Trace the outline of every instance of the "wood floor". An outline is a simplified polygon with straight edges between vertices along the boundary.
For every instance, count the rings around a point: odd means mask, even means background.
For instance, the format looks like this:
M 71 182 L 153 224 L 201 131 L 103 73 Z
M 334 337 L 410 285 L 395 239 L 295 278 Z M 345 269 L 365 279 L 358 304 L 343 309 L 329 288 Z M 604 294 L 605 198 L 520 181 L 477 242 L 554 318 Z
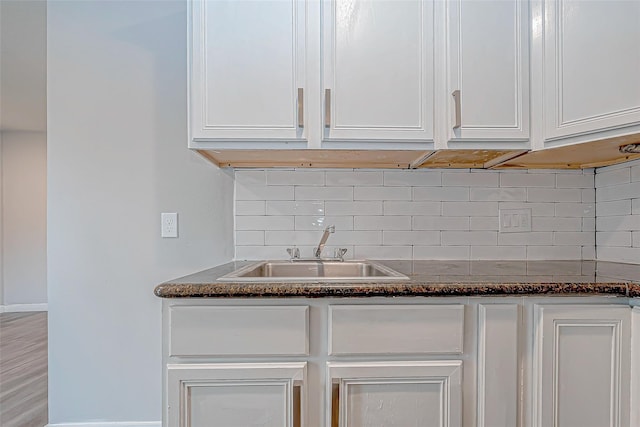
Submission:
M 39 312 L 35 313 L 0 313 L 0 427 L 42 427 L 46 425 L 48 420 L 47 397 L 48 366 L 47 361 L 47 312 Z

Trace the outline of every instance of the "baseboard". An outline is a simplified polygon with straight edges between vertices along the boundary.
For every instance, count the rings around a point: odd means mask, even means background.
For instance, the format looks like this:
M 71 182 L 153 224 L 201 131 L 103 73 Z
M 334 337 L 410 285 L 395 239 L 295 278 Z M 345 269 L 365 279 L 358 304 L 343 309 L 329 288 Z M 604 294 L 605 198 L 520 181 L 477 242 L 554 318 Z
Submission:
M 19 312 L 37 312 L 48 311 L 48 303 L 41 303 L 39 304 L 20 304 L 0 305 L 0 313 Z
M 68 423 L 52 424 L 48 424 L 44 427 L 161 427 L 162 422 L 158 421 L 151 422 L 99 422 L 77 423 Z

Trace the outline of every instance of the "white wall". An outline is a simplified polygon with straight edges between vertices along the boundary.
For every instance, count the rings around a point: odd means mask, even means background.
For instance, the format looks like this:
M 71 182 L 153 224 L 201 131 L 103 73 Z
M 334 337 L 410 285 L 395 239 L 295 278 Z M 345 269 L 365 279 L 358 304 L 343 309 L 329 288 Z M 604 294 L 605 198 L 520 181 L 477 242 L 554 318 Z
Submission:
M 2 136 L 2 175 L 0 180 L 2 188 L 2 254 L 3 266 L 2 270 L 4 294 L 3 305 L 8 306 L 26 304 L 45 304 L 47 299 L 46 244 L 46 136 L 45 132 L 3 131 Z
M 596 206 L 597 222 L 597 256 L 598 260 L 624 262 L 640 264 L 640 160 L 619 165 L 597 169 L 595 181 L 597 202 Z
M 595 259 L 595 195 L 593 170 L 575 171 L 388 170 L 303 170 L 249 170 L 236 172 L 236 259 L 265 259 L 286 257 L 285 248 L 295 245 L 301 248 L 303 258 L 312 256 L 312 248 L 317 245 L 324 227 L 334 224 L 337 232 L 329 238 L 325 255 L 330 256 L 335 246 L 347 248 L 349 257 L 377 259 L 482 259 L 487 260 Z M 531 232 L 499 233 L 498 213 L 500 209 L 530 209 L 532 214 Z
M 233 256 L 233 174 L 217 169 L 187 149 L 186 86 L 186 2 L 180 1 L 55 1 L 48 4 L 48 204 L 49 342 L 49 423 L 159 421 L 161 417 L 161 300 L 153 295 L 153 288 L 163 281 L 226 262 Z M 160 212 L 179 212 L 179 239 L 160 239 Z

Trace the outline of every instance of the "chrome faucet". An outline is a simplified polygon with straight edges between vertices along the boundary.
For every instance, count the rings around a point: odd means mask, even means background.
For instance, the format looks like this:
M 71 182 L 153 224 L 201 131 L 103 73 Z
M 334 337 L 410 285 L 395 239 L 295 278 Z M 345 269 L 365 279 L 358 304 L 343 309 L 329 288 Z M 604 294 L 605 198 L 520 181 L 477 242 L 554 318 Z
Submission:
M 325 229 L 318 246 L 314 251 L 314 256 L 319 259 L 321 257 L 321 253 L 323 249 L 330 234 L 335 232 L 335 226 L 333 225 L 331 226 L 330 226 Z

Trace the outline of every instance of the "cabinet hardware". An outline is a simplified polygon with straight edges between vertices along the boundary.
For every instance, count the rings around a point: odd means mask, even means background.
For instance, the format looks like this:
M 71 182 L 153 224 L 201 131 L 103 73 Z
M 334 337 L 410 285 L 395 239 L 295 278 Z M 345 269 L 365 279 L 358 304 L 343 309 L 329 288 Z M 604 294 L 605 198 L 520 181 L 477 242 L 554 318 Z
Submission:
M 330 128 L 331 124 L 331 89 L 325 89 L 325 122 L 324 124 L 326 128 Z
M 456 90 L 451 93 L 453 94 L 452 95 L 454 100 L 455 110 L 455 121 L 453 127 L 453 129 L 457 129 L 461 127 L 461 109 L 460 94 L 460 90 Z
M 298 127 L 300 128 L 304 128 L 304 89 L 302 88 L 298 88 L 297 91 L 297 104 L 298 110 L 297 108 Z

